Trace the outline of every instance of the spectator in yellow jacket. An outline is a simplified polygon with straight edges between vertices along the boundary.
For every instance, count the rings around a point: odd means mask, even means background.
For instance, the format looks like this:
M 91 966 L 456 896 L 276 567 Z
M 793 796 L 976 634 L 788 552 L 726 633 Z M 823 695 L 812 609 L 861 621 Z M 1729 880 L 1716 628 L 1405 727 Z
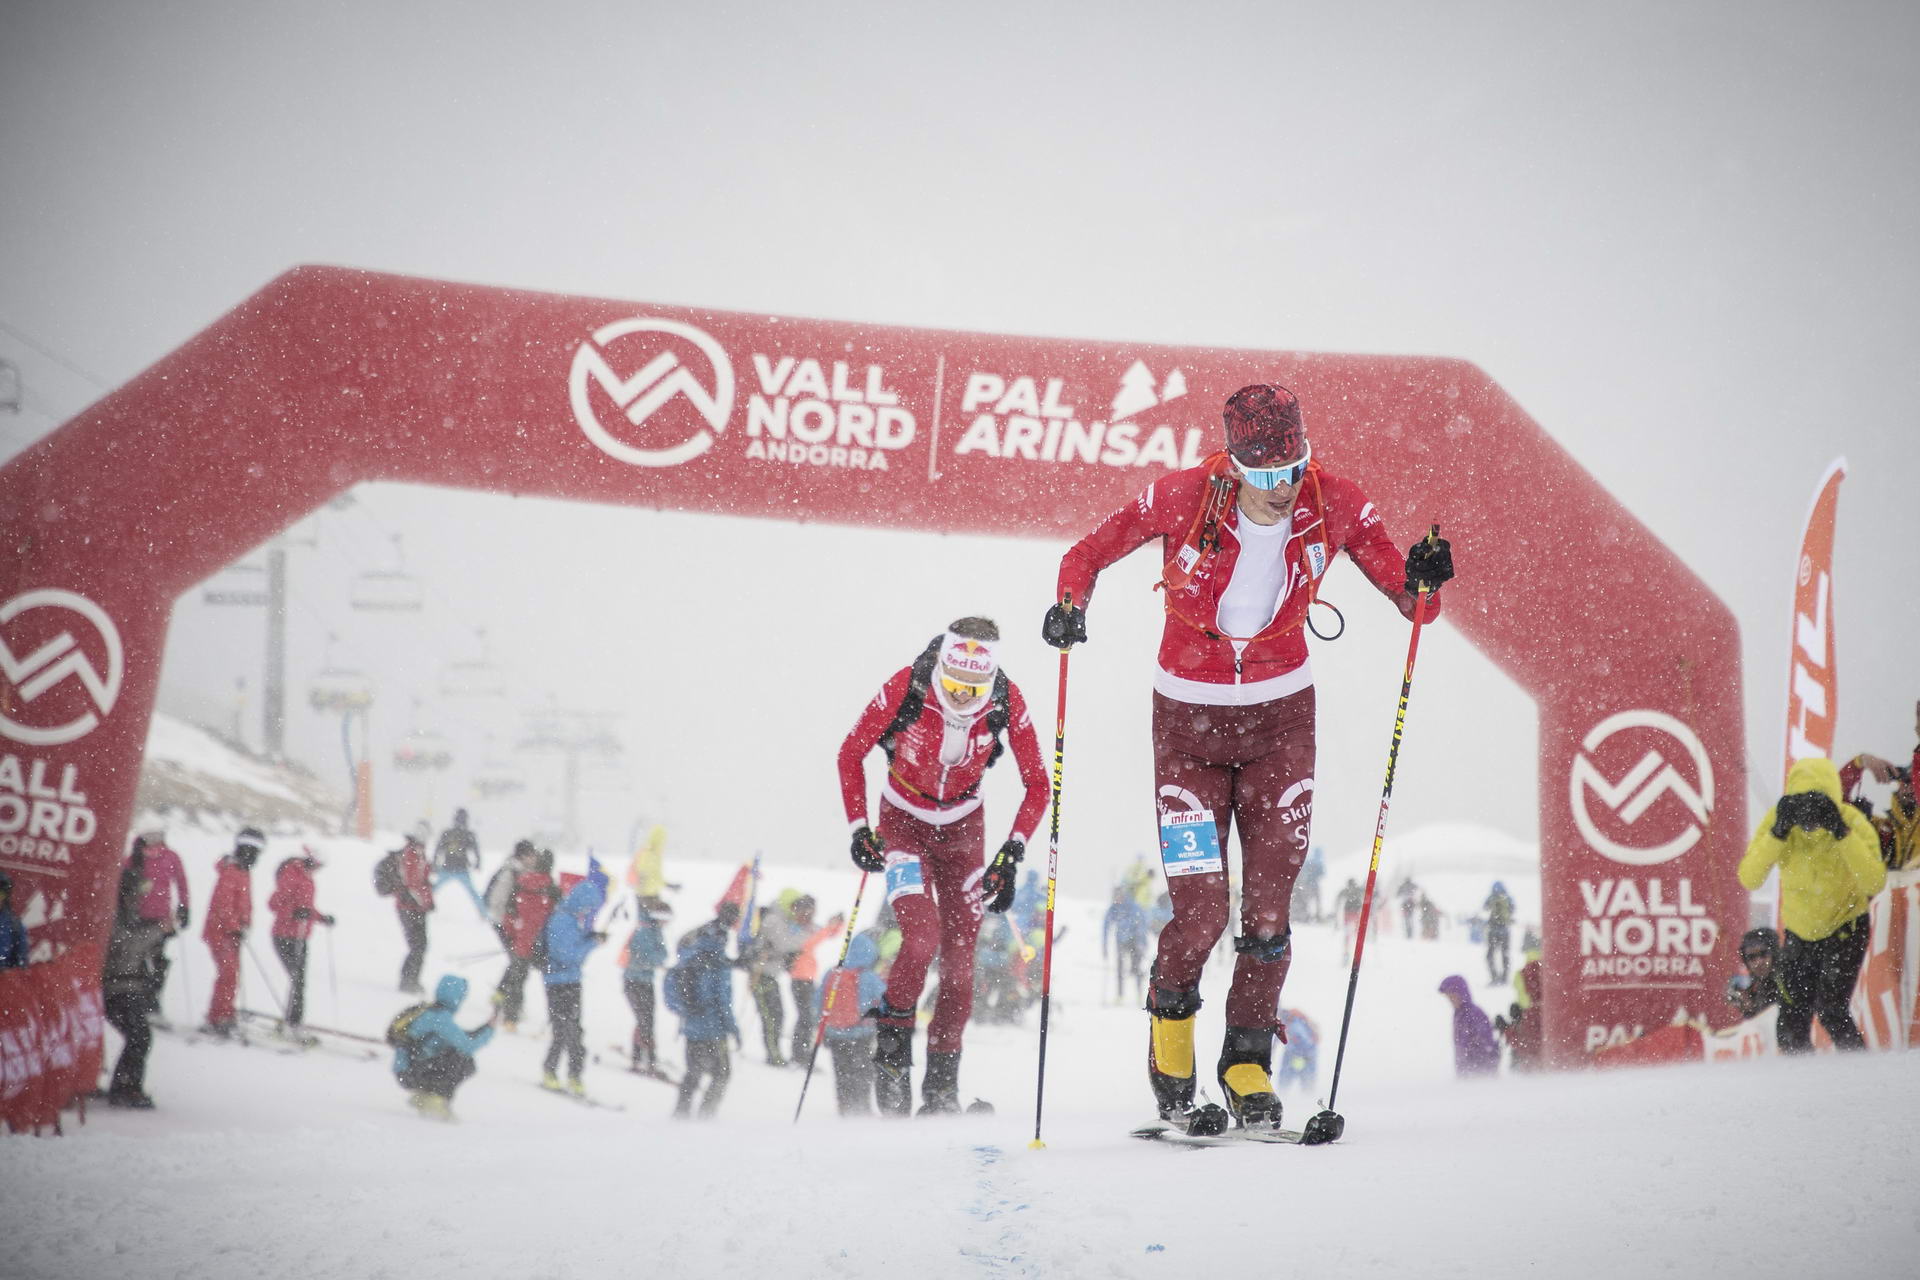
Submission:
M 1869 942 L 1868 902 L 1884 887 L 1886 874 L 1876 833 L 1864 815 L 1844 801 L 1838 769 L 1826 758 L 1796 760 L 1789 770 L 1786 794 L 1763 818 L 1738 868 L 1739 879 L 1749 890 L 1758 889 L 1778 865 L 1784 942 L 1774 968 L 1782 998 L 1776 1038 L 1781 1052 L 1807 1052 L 1815 1015 L 1840 1050 L 1866 1047 L 1848 1007 Z

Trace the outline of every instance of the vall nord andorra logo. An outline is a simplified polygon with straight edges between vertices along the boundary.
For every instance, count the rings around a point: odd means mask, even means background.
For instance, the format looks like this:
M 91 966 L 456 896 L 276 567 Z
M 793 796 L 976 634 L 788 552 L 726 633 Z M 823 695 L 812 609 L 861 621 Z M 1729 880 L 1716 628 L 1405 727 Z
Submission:
M 90 599 L 71 591 L 47 588 L 28 591 L 0 604 L 0 736 L 31 746 L 53 746 L 73 741 L 92 731 L 111 710 L 119 695 L 124 674 L 124 651 L 117 628 L 108 614 Z
M 1601 721 L 1586 736 L 1572 763 L 1569 780 L 1571 813 L 1583 838 L 1598 854 L 1621 864 L 1643 867 L 1666 863 L 1689 851 L 1701 838 L 1714 806 L 1714 775 L 1702 740 L 1687 724 L 1666 713 L 1643 709 L 1617 713 Z M 1676 758 L 1690 762 L 1694 781 L 1675 765 Z
M 709 335 L 693 325 L 663 318 L 639 317 L 614 322 L 600 328 L 574 352 L 569 381 L 570 402 L 576 421 L 589 440 L 612 457 L 636 466 L 665 467 L 680 465 L 705 453 L 726 427 L 734 403 L 735 375 L 724 349 Z

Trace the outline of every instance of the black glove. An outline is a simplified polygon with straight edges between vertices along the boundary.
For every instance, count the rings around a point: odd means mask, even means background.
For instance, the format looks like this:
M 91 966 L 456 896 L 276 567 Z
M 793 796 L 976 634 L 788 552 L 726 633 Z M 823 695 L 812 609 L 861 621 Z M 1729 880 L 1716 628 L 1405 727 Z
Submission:
M 1050 607 L 1043 622 L 1042 636 L 1044 641 L 1053 647 L 1064 650 L 1069 649 L 1074 643 L 1085 642 L 1087 637 L 1084 609 L 1057 603 Z
M 331 915 L 321 915 L 319 918 L 320 923 L 329 928 L 333 927 L 336 922 L 335 917 Z
M 291 914 L 292 918 L 297 921 L 303 921 L 313 918 L 313 912 L 309 909 L 304 907 L 294 908 Z
M 1776 816 L 1771 833 L 1778 839 L 1784 839 L 1791 828 L 1797 827 L 1810 832 L 1826 831 L 1841 839 L 1848 831 L 1843 817 L 1830 797 L 1818 792 L 1802 792 L 1784 795 L 1776 806 Z
M 176 908 L 175 917 L 178 930 L 184 931 L 188 928 L 190 917 L 189 908 L 183 904 Z
M 851 843 L 851 859 L 860 870 L 873 873 L 884 872 L 886 863 L 884 848 L 878 836 L 865 824 L 854 830 Z
M 1410 594 L 1416 594 L 1423 588 L 1429 592 L 1436 591 L 1455 576 L 1449 541 L 1438 537 L 1437 532 L 1413 545 L 1407 553 L 1405 568 L 1405 589 Z
M 987 912 L 1003 913 L 1012 905 L 1016 889 L 1017 870 L 1024 854 L 1024 843 L 1017 839 L 1010 839 L 1003 844 L 983 875 L 981 886 L 984 907 Z

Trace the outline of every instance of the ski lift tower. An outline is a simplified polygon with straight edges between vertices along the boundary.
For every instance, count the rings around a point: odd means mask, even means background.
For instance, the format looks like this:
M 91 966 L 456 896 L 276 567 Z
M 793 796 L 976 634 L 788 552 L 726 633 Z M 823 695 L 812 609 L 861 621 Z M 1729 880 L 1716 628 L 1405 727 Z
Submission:
M 332 660 L 332 650 L 338 635 L 328 633 L 326 665 L 312 679 L 308 692 L 309 704 L 318 712 L 340 715 L 342 745 L 348 770 L 351 801 L 343 828 L 364 839 L 372 836 L 372 797 L 369 714 L 374 698 L 373 681 L 361 671 L 336 666 Z M 354 748 L 352 727 L 356 717 L 359 723 L 361 748 L 357 760 Z
M 516 745 L 516 750 L 560 754 L 563 762 L 563 787 L 565 802 L 565 840 L 570 846 L 579 844 L 578 799 L 582 760 L 611 760 L 624 754 L 624 746 L 612 727 L 623 715 L 617 712 L 556 709 L 551 707 L 527 713 L 527 723 Z

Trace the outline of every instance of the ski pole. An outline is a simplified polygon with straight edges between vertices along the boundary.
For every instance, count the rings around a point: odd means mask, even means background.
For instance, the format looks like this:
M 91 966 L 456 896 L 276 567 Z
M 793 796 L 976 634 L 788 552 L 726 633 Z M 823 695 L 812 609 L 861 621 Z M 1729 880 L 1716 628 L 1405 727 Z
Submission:
M 1308 1122 L 1307 1139 L 1314 1142 L 1332 1142 L 1344 1131 L 1344 1120 L 1334 1112 L 1369 921 L 1400 746 L 1403 735 L 1419 639 L 1424 625 L 1429 593 L 1424 586 L 1418 591 L 1408 652 L 1405 665 L 1369 867 L 1355 939 L 1353 958 L 1331 1084 L 1326 1107 Z M 1429 542 L 1438 538 L 1438 525 L 1431 526 Z
M 810 1052 L 805 1075 L 794 1115 L 794 1124 L 798 1123 L 823 1039 L 827 1018 L 831 1013 L 837 993 L 837 983 L 830 981 L 821 1013 L 816 1026 L 816 1032 Z M 854 935 L 860 906 L 869 874 L 863 869 L 857 886 L 855 898 L 834 971 L 843 966 L 850 949 L 851 940 Z
M 331 1015 L 338 1021 L 339 1017 L 337 975 L 333 937 L 333 928 L 329 926 L 327 932 L 327 949 Z
M 1029 1145 L 1032 1150 L 1046 1147 L 1041 1137 L 1044 1096 L 1044 1081 L 1049 1028 L 1051 967 L 1054 939 L 1059 835 L 1064 763 L 1064 733 L 1067 703 L 1068 670 L 1070 649 L 1062 648 L 1059 660 L 1056 733 L 1052 778 L 1052 795 L 1042 977 L 1034 1138 Z M 1063 594 L 1062 605 L 1070 615 L 1072 607 L 1071 591 Z
M 285 1021 L 289 1010 L 288 1000 L 291 994 L 286 999 L 280 996 L 268 972 L 255 951 L 250 938 L 242 941 L 246 954 L 253 962 L 261 977 L 267 993 L 279 1008 L 281 1020 Z

